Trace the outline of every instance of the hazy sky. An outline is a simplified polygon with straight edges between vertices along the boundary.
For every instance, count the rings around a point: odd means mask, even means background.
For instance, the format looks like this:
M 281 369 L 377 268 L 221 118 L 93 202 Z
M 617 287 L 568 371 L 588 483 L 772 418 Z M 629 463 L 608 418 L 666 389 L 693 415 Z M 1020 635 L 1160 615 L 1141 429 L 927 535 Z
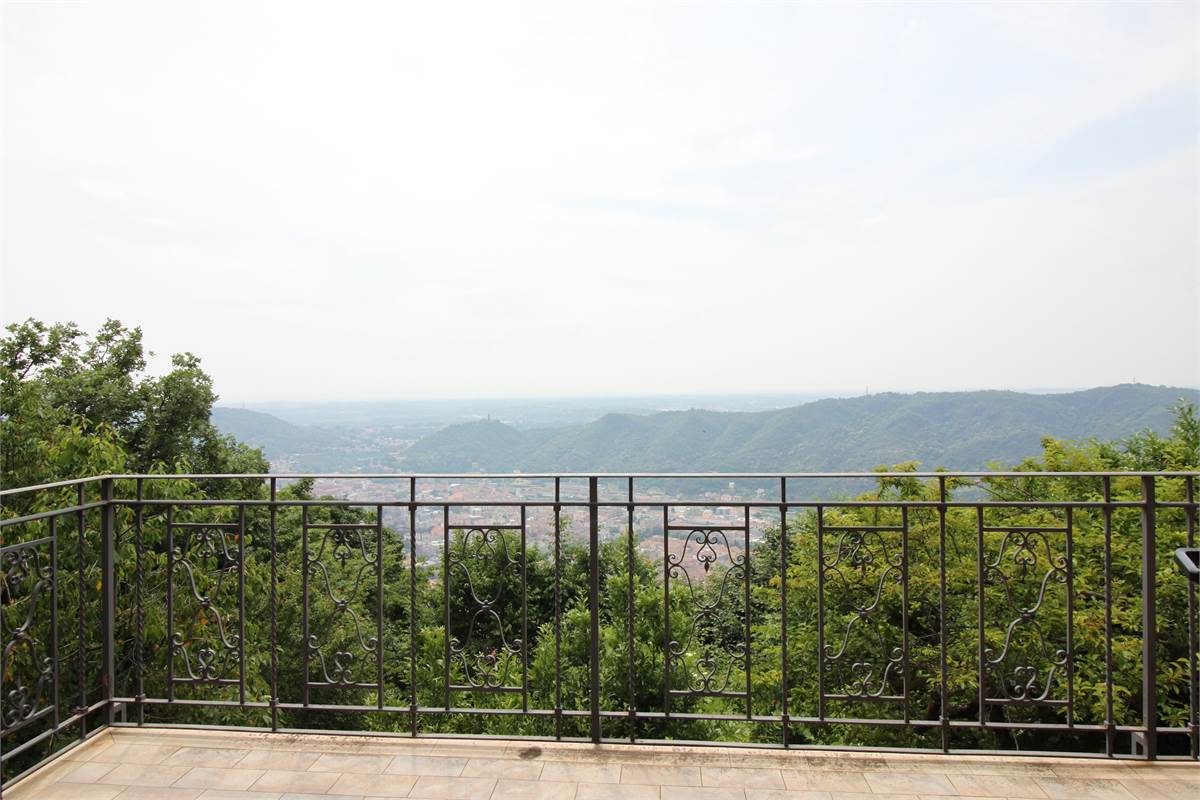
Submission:
M 3 261 L 0 318 L 139 323 L 155 352 L 195 351 L 228 401 L 477 396 L 1084 386 L 1128 381 L 1200 385 L 1200 204 L 1198 200 L 1198 24 L 1196 4 L 981 5 L 642 4 L 253 3 L 6 3 L 3 16 Z

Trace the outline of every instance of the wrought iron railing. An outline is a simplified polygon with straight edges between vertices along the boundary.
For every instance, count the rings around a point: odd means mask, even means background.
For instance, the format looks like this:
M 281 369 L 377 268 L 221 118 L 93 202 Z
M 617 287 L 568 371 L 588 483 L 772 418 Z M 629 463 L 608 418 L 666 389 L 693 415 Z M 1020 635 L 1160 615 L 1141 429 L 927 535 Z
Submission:
M 481 734 L 624 742 L 703 740 L 790 748 L 846 745 L 961 751 L 1031 749 L 1125 757 L 1200 757 L 1196 586 L 1173 573 L 1173 549 L 1196 544 L 1198 473 L 937 473 L 811 475 L 115 475 L 0 491 L 0 639 L 3 643 L 0 765 L 6 782 L 109 725 L 172 724 L 387 731 L 413 736 Z M 342 478 L 371 482 L 351 499 L 314 498 L 306 480 Z

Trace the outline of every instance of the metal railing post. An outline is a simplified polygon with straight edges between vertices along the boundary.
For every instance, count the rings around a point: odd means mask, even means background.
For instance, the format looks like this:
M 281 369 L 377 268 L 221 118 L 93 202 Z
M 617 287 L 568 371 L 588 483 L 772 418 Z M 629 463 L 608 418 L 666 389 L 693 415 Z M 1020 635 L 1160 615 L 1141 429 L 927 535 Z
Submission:
M 599 743 L 601 738 L 600 713 L 599 616 L 600 570 L 599 553 L 598 478 L 589 476 L 589 607 L 590 629 L 589 655 L 590 677 L 590 730 L 592 742 Z
M 1144 728 L 1142 745 L 1144 758 L 1152 760 L 1157 758 L 1157 631 L 1156 608 L 1156 537 L 1155 478 L 1151 476 L 1142 476 L 1142 502 L 1141 513 L 1142 544 L 1143 624 L 1143 720 Z
M 101 484 L 101 498 L 104 503 L 100 508 L 101 518 L 100 541 L 102 666 L 101 681 L 103 696 L 106 701 L 104 715 L 105 723 L 110 725 L 114 722 L 115 670 L 115 649 L 114 640 L 115 618 L 115 585 L 114 562 L 115 558 L 113 488 L 113 478 L 104 478 Z

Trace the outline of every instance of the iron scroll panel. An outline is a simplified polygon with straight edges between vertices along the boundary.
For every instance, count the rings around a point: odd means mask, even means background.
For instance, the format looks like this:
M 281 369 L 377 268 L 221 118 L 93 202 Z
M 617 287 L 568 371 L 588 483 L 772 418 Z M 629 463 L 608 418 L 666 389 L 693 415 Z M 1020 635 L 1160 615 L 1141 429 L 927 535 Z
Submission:
M 377 517 L 375 523 L 317 523 L 312 521 L 309 506 L 302 511 L 302 638 L 304 654 L 304 705 L 310 704 L 312 689 L 360 688 L 376 690 L 378 704 L 383 704 L 382 566 L 383 531 L 381 509 L 376 509 Z M 365 619 L 355 610 L 354 600 L 366 598 L 375 611 L 375 622 Z
M 0 548 L 0 591 L 3 595 L 4 610 L 17 609 L 18 624 L 10 627 L 4 624 L 6 615 L 0 615 L 0 672 L 5 678 L 0 726 L 0 738 L 48 717 L 53 717 L 53 725 L 58 726 L 57 584 L 57 548 L 54 520 L 50 519 L 50 536 Z
M 167 585 L 168 697 L 174 701 L 177 688 L 187 686 L 238 686 L 241 703 L 245 697 L 245 508 L 238 506 L 236 522 L 175 521 L 175 506 L 168 506 L 166 530 L 167 542 Z
M 859 525 L 827 525 L 827 509 L 817 507 L 818 584 L 818 685 L 820 717 L 825 715 L 827 701 L 881 702 L 903 704 L 906 720 L 909 714 L 910 681 L 909 644 L 909 523 L 907 506 L 898 508 L 899 524 Z M 899 624 L 886 618 L 882 610 L 887 593 L 900 593 Z
M 443 558 L 445 631 L 444 693 L 447 708 L 451 706 L 452 693 L 460 691 L 521 693 L 526 707 L 528 702 L 528 589 L 526 577 L 526 508 L 521 506 L 519 524 L 483 523 L 451 524 L 449 507 L 443 507 L 444 554 Z M 519 620 L 511 619 L 519 609 Z M 461 613 L 461 618 L 455 619 L 454 611 Z M 452 603 L 451 592 L 458 602 Z
M 663 564 L 666 706 L 669 712 L 671 697 L 723 697 L 745 700 L 747 717 L 751 715 L 750 550 L 750 519 L 748 507 L 743 508 L 741 523 L 703 524 L 671 521 L 672 506 L 663 506 L 664 545 Z M 672 613 L 672 582 L 683 587 L 687 616 L 682 624 Z M 672 532 L 685 534 L 676 549 L 671 547 Z M 737 608 L 735 624 L 729 626 L 726 612 L 732 607 Z

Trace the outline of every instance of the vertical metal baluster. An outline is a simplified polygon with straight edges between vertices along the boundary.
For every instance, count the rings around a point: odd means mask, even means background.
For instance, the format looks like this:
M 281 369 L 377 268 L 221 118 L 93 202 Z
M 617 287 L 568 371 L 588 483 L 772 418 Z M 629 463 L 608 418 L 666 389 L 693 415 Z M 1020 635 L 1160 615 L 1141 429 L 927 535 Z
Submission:
M 940 736 L 942 751 L 948 753 L 949 747 L 948 647 L 947 626 L 947 561 L 946 557 L 947 535 L 947 494 L 946 477 L 938 476 L 939 505 L 938 509 L 939 523 L 939 674 Z
M 671 710 L 671 645 L 670 600 L 669 511 L 669 505 L 663 505 L 663 561 L 664 631 L 664 695 L 663 702 L 665 715 L 669 718 Z
M 752 680 L 751 670 L 752 662 L 751 637 L 750 568 L 750 506 L 744 506 L 744 558 L 743 573 L 744 595 L 744 621 L 745 675 L 746 699 L 746 717 L 748 721 L 753 718 Z
M 384 706 L 384 633 L 383 576 L 383 539 L 384 535 L 383 516 L 383 505 L 377 505 L 376 546 L 376 578 L 377 632 L 376 658 L 377 678 L 377 707 L 381 710 Z
M 449 506 L 443 506 L 443 593 L 444 615 L 444 706 L 448 712 L 451 706 L 450 651 L 450 607 L 449 602 L 450 560 Z
M 909 612 L 910 605 L 909 594 L 909 541 L 908 506 L 901 506 L 901 558 L 902 606 L 901 610 L 902 618 L 902 655 L 903 713 L 905 722 L 911 722 L 910 691 L 910 657 Z
M 824 594 L 824 509 L 819 504 L 816 509 L 817 525 L 817 601 L 818 605 L 817 616 L 818 647 L 817 651 L 818 699 L 818 719 L 825 720 L 825 655 L 824 622 L 825 609 Z
M 246 505 L 242 502 L 238 507 L 238 620 L 239 630 L 238 645 L 239 667 L 239 703 L 244 706 L 246 702 L 246 670 L 245 637 L 245 552 L 246 526 Z
M 1115 741 L 1113 655 L 1112 580 L 1112 516 L 1111 477 L 1106 475 L 1103 479 L 1103 505 L 1104 563 L 1105 636 L 1105 725 L 1106 755 L 1112 757 L 1115 752 Z
M 627 522 L 628 550 L 627 557 L 628 599 L 627 618 L 628 704 L 629 726 L 629 736 L 631 744 L 636 741 L 637 726 L 636 721 L 635 658 L 635 635 L 634 624 L 635 602 L 634 507 L 634 479 L 630 476 L 627 480 Z
M 522 710 L 527 713 L 529 709 L 529 678 L 528 663 L 529 647 L 528 624 L 528 580 L 527 576 L 526 541 L 527 537 L 526 526 L 526 506 L 520 505 L 520 550 L 521 564 L 522 640 L 521 654 L 522 662 Z
M 409 506 L 410 553 L 409 557 L 410 565 L 410 604 L 409 608 L 410 626 L 410 736 L 417 736 L 417 685 L 416 681 L 417 643 L 416 560 L 416 521 L 417 517 L 416 496 L 416 477 L 410 477 L 409 482 L 410 501 Z
M 278 658 L 277 625 L 277 478 L 271 478 L 269 482 L 270 486 L 270 538 L 269 542 L 270 574 L 269 605 L 270 641 L 271 652 L 270 657 L 270 699 L 271 727 L 273 731 L 277 731 L 279 726 L 278 703 Z
M 590 628 L 589 656 L 590 688 L 590 729 L 592 743 L 599 743 L 601 738 L 600 709 L 599 628 L 599 596 L 600 588 L 598 478 L 589 476 L 589 606 Z
M 978 690 L 978 716 L 981 727 L 986 727 L 986 675 L 987 671 L 985 649 L 985 560 L 984 537 L 984 506 L 977 506 L 977 553 L 978 617 L 978 650 L 977 654 L 979 666 Z
M 78 649 L 79 701 L 77 712 L 80 716 L 80 740 L 86 739 L 88 721 L 87 717 L 86 658 L 85 608 L 86 586 L 85 563 L 86 512 L 81 510 L 77 512 L 77 545 L 78 607 Z M 86 503 L 85 484 L 81 483 L 77 487 L 77 505 L 82 506 Z
M 1073 660 L 1074 652 L 1073 619 L 1074 615 L 1073 566 L 1073 508 L 1068 506 L 1066 510 L 1066 588 L 1067 592 L 1066 615 L 1067 701 L 1067 727 L 1074 727 L 1074 665 Z
M 302 681 L 302 705 L 308 707 L 310 698 L 309 680 L 310 676 L 310 662 L 309 607 L 309 549 L 308 545 L 309 533 L 309 505 L 302 505 L 302 607 L 301 611 L 302 621 L 302 648 L 303 652 Z
M 1156 489 L 1154 476 L 1142 476 L 1142 510 L 1141 508 L 1143 555 L 1142 575 L 1143 587 L 1143 688 L 1144 757 L 1149 760 L 1157 759 L 1157 643 L 1156 586 L 1157 547 L 1156 536 Z
M 172 503 L 167 505 L 166 536 L 167 564 L 166 595 L 168 675 L 167 685 L 168 703 L 175 700 L 174 658 L 175 656 L 173 607 L 174 603 L 173 591 L 174 585 L 173 581 L 175 560 L 174 545 L 174 513 L 175 505 Z
M 101 483 L 103 505 L 100 509 L 101 515 L 101 549 L 102 657 L 102 685 L 105 699 L 104 718 L 107 725 L 111 725 L 114 720 L 115 670 L 115 533 L 113 499 L 113 478 L 104 478 Z
M 143 478 L 138 478 L 136 482 L 135 539 L 135 642 L 134 647 L 136 688 L 135 694 L 137 725 L 144 725 L 145 676 L 144 649 L 143 565 L 144 547 L 144 493 Z
M 788 555 L 787 504 L 787 494 L 786 477 L 780 477 L 780 589 L 781 611 L 780 615 L 781 657 L 781 707 L 782 743 L 785 749 L 790 746 L 790 728 L 788 708 L 789 683 L 788 666 L 788 619 L 787 596 Z
M 555 695 L 554 718 L 555 739 L 562 739 L 562 702 L 561 691 L 562 685 L 561 662 L 561 500 L 561 477 L 554 477 L 554 626 L 555 648 Z
M 58 555 L 57 532 L 57 516 L 51 516 L 48 521 L 51 552 L 51 624 L 50 634 L 51 644 L 50 648 L 52 663 L 53 727 L 56 736 L 60 720 L 59 653 L 58 622 Z
M 1188 618 L 1190 706 L 1189 712 L 1190 722 L 1190 752 L 1193 759 L 1200 759 L 1200 672 L 1197 661 L 1197 653 L 1200 648 L 1197 627 L 1197 597 L 1196 584 L 1188 581 Z M 1195 547 L 1196 515 L 1197 511 L 1193 477 L 1185 477 L 1185 499 L 1188 504 L 1186 510 L 1186 543 L 1188 547 Z

